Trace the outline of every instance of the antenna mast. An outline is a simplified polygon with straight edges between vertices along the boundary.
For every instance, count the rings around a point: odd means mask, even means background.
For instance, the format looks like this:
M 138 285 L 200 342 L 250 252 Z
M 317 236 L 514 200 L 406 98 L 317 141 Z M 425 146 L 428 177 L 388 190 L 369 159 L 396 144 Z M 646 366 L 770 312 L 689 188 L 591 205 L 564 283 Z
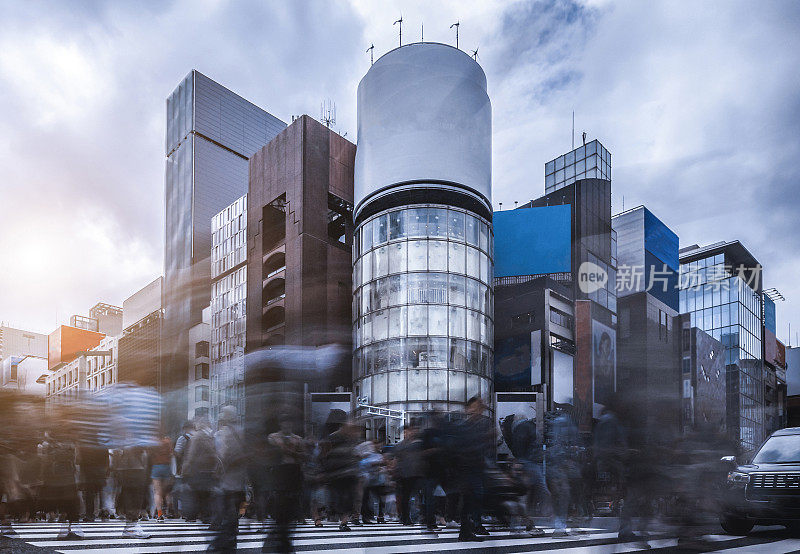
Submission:
M 574 127 L 575 129 L 574 116 L 574 109 L 572 112 L 572 147 L 573 151 L 575 148 L 574 143 L 575 145 L 575 132 Z
M 456 30 L 456 47 L 458 50 L 459 46 L 459 30 L 460 22 L 458 21 L 450 26 L 451 30 L 454 26 Z
M 393 25 L 399 24 L 399 45 L 402 46 L 402 24 L 403 20 L 402 15 L 401 16 L 398 20 L 393 23 Z
M 374 62 L 374 44 L 370 44 L 372 45 L 365 51 L 368 52 L 370 53 L 371 66 Z
M 330 100 L 325 100 L 321 104 L 320 120 L 330 129 L 336 122 L 336 108 L 335 104 Z
M 424 42 L 424 23 L 425 22 L 421 23 L 421 42 Z
M 478 49 L 479 47 L 476 48 L 476 49 L 472 51 L 473 57 L 473 58 L 476 62 L 478 58 Z

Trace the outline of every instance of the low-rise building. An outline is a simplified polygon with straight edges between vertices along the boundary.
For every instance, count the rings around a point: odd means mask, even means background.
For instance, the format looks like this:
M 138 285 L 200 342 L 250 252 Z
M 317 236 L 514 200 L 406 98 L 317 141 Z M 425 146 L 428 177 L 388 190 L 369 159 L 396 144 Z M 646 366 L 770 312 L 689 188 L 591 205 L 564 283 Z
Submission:
M 45 380 L 45 397 L 49 406 L 59 403 L 66 403 L 74 401 L 84 394 L 94 393 L 114 384 L 118 381 L 118 358 L 119 350 L 117 337 L 104 337 L 96 347 L 83 351 L 76 351 L 74 356 L 70 361 L 60 363 L 51 368 L 51 372 Z

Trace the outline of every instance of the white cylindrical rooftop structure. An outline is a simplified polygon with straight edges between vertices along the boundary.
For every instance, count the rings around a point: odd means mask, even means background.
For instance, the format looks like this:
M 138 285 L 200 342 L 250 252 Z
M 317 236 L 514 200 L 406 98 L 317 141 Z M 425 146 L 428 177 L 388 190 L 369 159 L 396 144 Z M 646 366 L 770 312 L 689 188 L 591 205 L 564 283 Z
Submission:
M 443 188 L 467 194 L 491 210 L 491 107 L 486 87 L 486 76 L 478 63 L 461 50 L 440 43 L 414 43 L 394 49 L 377 60 L 360 82 L 358 89 L 358 132 L 355 165 L 355 217 L 372 200 L 401 189 L 426 188 Z

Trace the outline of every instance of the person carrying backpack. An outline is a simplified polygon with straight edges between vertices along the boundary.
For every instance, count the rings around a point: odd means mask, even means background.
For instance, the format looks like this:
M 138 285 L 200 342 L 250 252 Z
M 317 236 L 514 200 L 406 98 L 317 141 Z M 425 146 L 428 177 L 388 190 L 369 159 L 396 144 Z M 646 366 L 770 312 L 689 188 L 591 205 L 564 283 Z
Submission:
M 216 482 L 218 462 L 214 436 L 209 423 L 206 419 L 202 418 L 196 421 L 195 430 L 191 435 L 188 448 L 181 466 L 183 479 L 188 486 L 188 500 L 184 515 L 186 521 L 195 521 L 199 516 L 204 523 L 210 523 L 210 514 L 208 508 L 210 504 L 211 494 Z

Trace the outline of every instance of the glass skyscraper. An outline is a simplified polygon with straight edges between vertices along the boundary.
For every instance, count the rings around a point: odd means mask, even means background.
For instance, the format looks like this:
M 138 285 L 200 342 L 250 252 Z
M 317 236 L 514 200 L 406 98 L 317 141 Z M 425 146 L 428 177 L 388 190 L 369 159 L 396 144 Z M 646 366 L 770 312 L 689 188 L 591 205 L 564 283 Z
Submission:
M 197 71 L 193 70 L 183 80 L 167 100 L 165 199 L 165 272 L 164 277 L 165 337 L 164 352 L 168 359 L 169 373 L 162 379 L 165 387 L 171 394 L 168 399 L 168 425 L 173 429 L 186 417 L 185 400 L 181 395 L 188 379 L 189 365 L 188 329 L 202 321 L 202 310 L 209 305 L 211 296 L 210 276 L 211 220 L 217 213 L 248 191 L 248 158 L 286 127 L 285 123 Z
M 244 355 L 246 336 L 247 254 L 247 194 L 217 214 L 212 221 L 212 246 L 211 265 L 212 269 L 211 316 L 211 415 L 214 420 L 218 417 L 220 408 L 227 404 L 235 406 L 241 419 L 244 414 Z
M 681 270 L 680 313 L 690 313 L 691 327 L 698 327 L 722 343 L 725 351 L 727 411 L 726 423 L 729 433 L 740 442 L 743 452 L 757 447 L 764 438 L 764 397 L 762 349 L 761 265 L 738 241 L 719 243 L 705 247 L 691 246 L 680 252 Z

